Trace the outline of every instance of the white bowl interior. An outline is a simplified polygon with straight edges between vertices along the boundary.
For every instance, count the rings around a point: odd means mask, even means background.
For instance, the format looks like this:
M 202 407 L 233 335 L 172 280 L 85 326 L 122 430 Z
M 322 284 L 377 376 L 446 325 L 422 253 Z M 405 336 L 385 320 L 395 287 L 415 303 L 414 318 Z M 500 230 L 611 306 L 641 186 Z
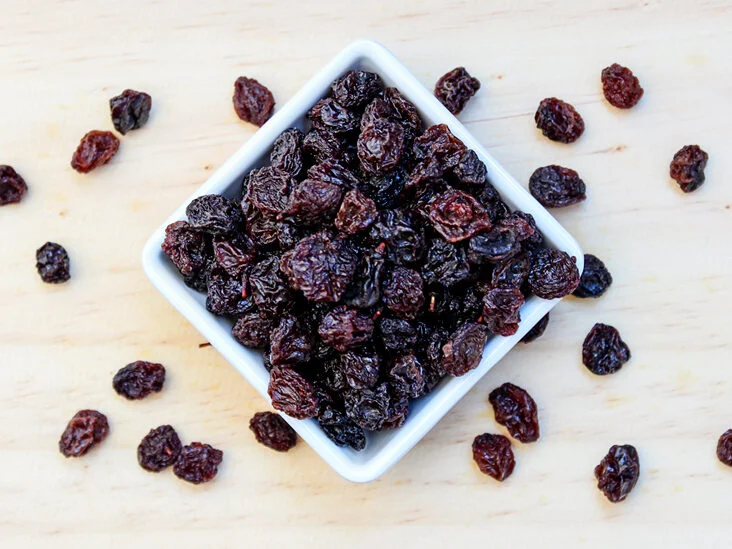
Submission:
M 240 194 L 242 178 L 252 169 L 267 163 L 272 143 L 281 132 L 292 126 L 305 130 L 309 125 L 304 115 L 310 107 L 329 91 L 330 83 L 348 70 L 357 68 L 378 73 L 388 86 L 394 86 L 417 107 L 426 125 L 444 123 L 486 163 L 489 178 L 509 206 L 532 214 L 549 244 L 576 257 L 579 270 L 583 269 L 583 256 L 579 245 L 539 203 L 499 165 L 469 133 L 387 49 L 373 41 L 359 41 L 350 45 L 319 72 L 192 196 L 173 213 L 150 238 L 143 251 L 143 268 L 153 284 L 268 401 L 267 388 L 269 375 L 263 366 L 261 353 L 242 347 L 230 335 L 232 322 L 213 315 L 205 309 L 205 296 L 186 287 L 177 271 L 161 250 L 165 227 L 171 222 L 185 218 L 185 206 L 196 196 L 215 193 L 235 197 Z M 343 477 L 356 482 L 370 481 L 381 475 L 420 440 L 480 378 L 504 356 L 559 300 L 545 300 L 532 296 L 521 309 L 522 320 L 518 333 L 509 337 L 494 337 L 489 340 L 478 368 L 459 378 L 448 377 L 430 394 L 413 403 L 407 421 L 402 428 L 369 435 L 366 449 L 360 452 L 335 446 L 320 429 L 315 420 L 296 420 L 282 415 L 306 442 Z

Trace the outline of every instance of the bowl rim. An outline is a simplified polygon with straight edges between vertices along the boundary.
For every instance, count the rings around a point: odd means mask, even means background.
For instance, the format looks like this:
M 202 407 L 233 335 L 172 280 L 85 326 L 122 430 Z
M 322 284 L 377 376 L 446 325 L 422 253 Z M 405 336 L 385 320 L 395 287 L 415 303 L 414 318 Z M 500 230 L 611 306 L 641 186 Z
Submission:
M 224 164 L 157 228 L 145 244 L 142 255 L 143 269 L 152 284 L 271 405 L 267 390 L 268 372 L 263 368 L 261 356 L 239 344 L 230 336 L 230 324 L 208 312 L 201 302 L 201 295 L 187 288 L 177 272 L 160 250 L 166 227 L 172 222 L 185 219 L 185 208 L 192 199 L 205 194 L 229 192 L 266 152 L 279 134 L 303 118 L 307 110 L 321 97 L 332 81 L 354 66 L 368 62 L 383 78 L 390 81 L 434 124 L 443 123 L 486 163 L 491 181 L 507 203 L 534 216 L 538 227 L 553 246 L 575 257 L 581 273 L 583 266 L 583 253 L 578 243 L 485 149 L 471 134 L 386 47 L 372 40 L 357 40 L 346 47 L 321 69 L 257 131 Z M 429 395 L 419 400 L 417 413 L 411 413 L 404 426 L 382 437 L 385 441 L 370 457 L 347 448 L 339 448 L 328 439 L 315 420 L 296 420 L 284 414 L 280 414 L 314 450 L 341 476 L 353 482 L 369 482 L 381 476 L 422 439 L 459 400 L 547 313 L 561 300 L 544 300 L 532 295 L 521 310 L 522 321 L 516 334 L 508 337 L 494 336 L 489 340 L 478 367 L 462 377 L 446 379 Z

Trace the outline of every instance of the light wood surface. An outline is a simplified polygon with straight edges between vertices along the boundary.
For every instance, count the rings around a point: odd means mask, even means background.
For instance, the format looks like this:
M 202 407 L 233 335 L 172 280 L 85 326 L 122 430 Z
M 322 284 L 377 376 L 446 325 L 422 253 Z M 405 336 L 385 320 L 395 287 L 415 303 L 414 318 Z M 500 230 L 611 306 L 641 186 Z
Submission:
M 193 1 L 1 0 L 0 5 L 0 162 L 14 165 L 31 187 L 24 203 L 0 210 L 0 543 L 4 547 L 358 547 L 409 546 L 417 538 L 423 546 L 634 546 L 725 547 L 732 538 L 732 471 L 715 460 L 716 438 L 732 425 L 732 364 L 730 346 L 732 196 L 730 148 L 732 81 L 732 5 L 725 1 L 624 0 L 601 2 L 424 1 L 314 2 Z M 140 250 L 151 232 L 256 130 L 236 118 L 230 102 L 234 79 L 245 74 L 268 84 L 281 106 L 318 69 L 351 40 L 373 37 L 390 47 L 428 87 L 453 66 L 465 65 L 484 85 L 460 118 L 500 162 L 525 185 L 535 167 L 556 162 L 578 170 L 588 185 L 588 201 L 555 214 L 584 247 L 607 262 L 616 282 L 601 300 L 567 300 L 557 307 L 544 338 L 514 350 L 401 462 L 377 482 L 358 486 L 342 480 L 303 443 L 284 456 L 258 445 L 247 428 L 249 416 L 267 405 L 254 391 L 180 315 L 147 282 L 140 265 Z M 503 485 L 479 474 L 471 459 L 470 444 L 476 433 L 505 431 L 493 421 L 486 395 L 505 380 L 526 387 L 538 402 L 543 437 L 535 445 L 516 444 L 517 469 Z M 225 461 L 218 478 L 208 486 L 192 487 L 167 474 L 147 474 L 136 464 L 135 447 L 150 427 L 172 422 L 186 441 L 203 440 L 225 450 Z M 148 126 L 125 136 L 113 163 L 87 176 L 74 173 L 68 163 L 79 138 L 90 129 L 111 129 L 107 100 L 129 86 L 152 94 L 155 108 Z M 596 490 L 592 469 L 614 442 L 636 444 L 643 464 L 640 483 L 625 503 L 612 506 Z M 632 349 L 632 361 L 615 376 L 592 377 L 579 362 L 582 339 L 596 320 L 616 325 Z M 553 94 L 575 104 L 586 120 L 586 134 L 573 146 L 552 145 L 535 130 L 532 117 L 539 99 Z M 109 440 L 82 460 L 64 459 L 57 450 L 58 437 L 72 413 L 90 406 L 110 416 Z M 113 372 L 134 359 L 161 361 L 170 374 L 164 392 L 141 402 L 125 402 L 110 389 Z M 627 113 L 610 107 L 600 95 L 599 70 L 615 61 L 632 67 L 647 91 L 641 103 Z M 684 196 L 667 177 L 673 152 L 688 143 L 699 143 L 710 155 L 705 187 Z M 34 251 L 48 239 L 64 244 L 72 257 L 73 281 L 59 287 L 42 284 L 34 270 Z

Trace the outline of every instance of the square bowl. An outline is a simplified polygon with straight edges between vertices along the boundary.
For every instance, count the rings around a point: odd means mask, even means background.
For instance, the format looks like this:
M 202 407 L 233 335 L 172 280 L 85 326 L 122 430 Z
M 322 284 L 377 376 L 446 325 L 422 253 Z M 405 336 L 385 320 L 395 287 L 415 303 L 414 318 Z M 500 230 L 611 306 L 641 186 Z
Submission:
M 231 198 L 239 195 L 243 175 L 267 162 L 272 143 L 283 130 L 293 127 L 307 128 L 306 112 L 329 91 L 330 83 L 350 69 L 361 69 L 378 73 L 388 86 L 394 86 L 415 105 L 427 126 L 443 123 L 469 148 L 474 150 L 486 166 L 489 179 L 510 207 L 532 214 L 548 245 L 574 256 L 581 273 L 583 266 L 582 250 L 570 234 L 478 143 L 461 123 L 383 46 L 373 41 L 361 40 L 349 45 L 318 73 L 187 200 L 155 231 L 145 246 L 142 259 L 145 272 L 159 292 L 270 402 L 267 390 L 269 374 L 264 367 L 261 353 L 241 346 L 231 335 L 231 321 L 213 315 L 205 309 L 205 295 L 188 288 L 161 248 L 166 226 L 172 222 L 185 219 L 185 208 L 192 199 L 205 194 L 222 194 Z M 400 459 L 524 336 L 560 299 L 544 300 L 532 295 L 520 310 L 522 320 L 517 333 L 510 337 L 494 336 L 487 343 L 479 366 L 462 377 L 447 377 L 429 394 L 413 402 L 406 423 L 399 429 L 369 434 L 366 448 L 360 452 L 337 446 L 329 440 L 314 419 L 298 420 L 282 415 L 304 440 L 339 474 L 352 482 L 366 482 L 376 479 Z

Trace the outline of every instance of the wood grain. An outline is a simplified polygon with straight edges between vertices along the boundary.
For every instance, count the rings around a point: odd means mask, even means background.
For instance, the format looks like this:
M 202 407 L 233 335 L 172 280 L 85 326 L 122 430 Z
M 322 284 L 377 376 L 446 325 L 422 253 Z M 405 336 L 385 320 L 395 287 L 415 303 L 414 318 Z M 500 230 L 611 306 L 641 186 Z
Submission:
M 732 6 L 728 1 L 473 1 L 269 2 L 209 0 L 100 2 L 94 1 L 2 0 L 0 26 L 0 162 L 14 165 L 32 189 L 22 205 L 0 210 L 0 537 L 3 547 L 343 547 L 408 546 L 416 538 L 425 546 L 632 546 L 723 547 L 731 540 L 732 471 L 715 460 L 716 437 L 732 425 L 732 364 L 730 346 L 732 195 L 729 127 L 732 90 Z M 394 469 L 372 485 L 352 485 L 336 476 L 305 444 L 282 456 L 257 445 L 247 428 L 248 418 L 266 404 L 240 376 L 155 292 L 142 273 L 139 253 L 149 233 L 256 130 L 237 119 L 230 104 L 233 80 L 242 73 L 267 83 L 281 105 L 344 45 L 361 36 L 383 41 L 428 87 L 455 65 L 465 65 L 484 86 L 460 117 L 484 144 L 524 185 L 535 167 L 555 162 L 577 169 L 588 184 L 588 201 L 555 214 L 586 249 L 607 261 L 616 281 L 607 296 L 595 301 L 568 300 L 556 308 L 545 337 L 514 350 Z M 470 441 L 478 432 L 503 432 L 492 419 L 486 396 L 494 386 L 509 380 L 529 389 L 541 409 L 542 439 L 534 445 L 518 445 L 516 473 L 502 485 L 480 475 L 470 460 Z M 172 422 L 186 440 L 205 440 L 226 451 L 220 478 L 209 486 L 191 487 L 166 474 L 150 475 L 136 466 L 135 447 L 149 427 Z M 124 136 L 119 154 L 109 166 L 83 177 L 67 165 L 79 138 L 91 128 L 110 129 L 107 99 L 128 86 L 150 92 L 155 108 L 148 127 Z M 635 443 L 642 459 L 642 479 L 626 503 L 612 506 L 595 489 L 592 469 L 612 443 Z M 617 376 L 595 378 L 580 365 L 579 348 L 586 333 L 596 320 L 616 325 L 632 348 L 633 359 Z M 109 415 L 113 430 L 105 445 L 79 461 L 62 458 L 56 441 L 68 418 L 81 407 L 96 407 Z M 539 99 L 553 94 L 575 104 L 586 120 L 587 132 L 574 146 L 553 145 L 536 132 L 531 119 Z M 165 392 L 139 403 L 124 402 L 111 391 L 111 375 L 135 358 L 164 362 L 170 370 Z M 600 93 L 599 70 L 614 61 L 631 66 L 647 91 L 638 107 L 623 113 L 606 104 Z M 687 143 L 699 143 L 710 155 L 705 187 L 683 196 L 666 176 L 673 152 Z M 63 243 L 72 255 L 73 281 L 57 288 L 42 284 L 34 271 L 34 250 L 49 239 Z

